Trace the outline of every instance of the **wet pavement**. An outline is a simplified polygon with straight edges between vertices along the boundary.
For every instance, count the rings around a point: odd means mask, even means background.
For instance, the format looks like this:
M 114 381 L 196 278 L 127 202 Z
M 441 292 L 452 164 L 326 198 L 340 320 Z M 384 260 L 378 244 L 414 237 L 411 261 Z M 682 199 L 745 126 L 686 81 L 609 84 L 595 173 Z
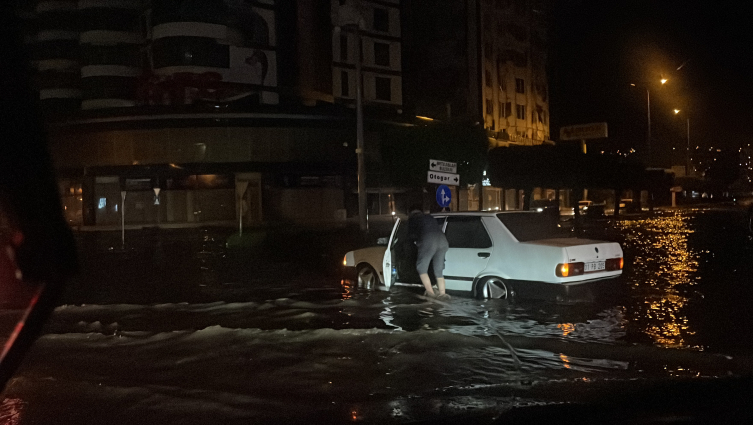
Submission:
M 753 244 L 741 225 L 739 210 L 702 208 L 660 212 L 654 215 L 599 222 L 588 231 L 621 243 L 626 257 L 623 277 L 566 291 L 542 290 L 537 297 L 506 300 L 476 300 L 457 296 L 447 303 L 426 300 L 415 291 L 396 288 L 389 292 L 371 292 L 356 287 L 336 274 L 342 254 L 362 242 L 346 228 L 332 232 L 280 233 L 253 248 L 232 252 L 221 247 L 227 235 L 211 230 L 187 235 L 141 237 L 142 245 L 124 251 L 108 250 L 108 240 L 82 242 L 84 275 L 72 283 L 26 362 L 6 388 L 0 416 L 10 423 L 353 423 L 398 423 L 454 417 L 485 423 L 516 406 L 591 400 L 607 387 L 639 389 L 648 383 L 745 375 L 753 371 L 753 320 L 748 309 L 753 290 Z

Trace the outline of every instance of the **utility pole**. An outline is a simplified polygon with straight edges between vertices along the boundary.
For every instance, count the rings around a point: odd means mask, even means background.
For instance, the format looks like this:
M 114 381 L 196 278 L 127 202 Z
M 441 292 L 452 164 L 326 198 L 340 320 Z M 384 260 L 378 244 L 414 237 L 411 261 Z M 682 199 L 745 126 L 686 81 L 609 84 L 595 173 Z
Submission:
M 647 96 L 647 165 L 650 169 L 652 160 L 651 149 L 651 117 L 650 96 L 650 92 L 648 87 L 646 88 Z
M 364 232 L 368 230 L 367 213 L 367 196 L 366 192 L 364 146 L 363 111 L 362 88 L 361 40 L 360 25 L 355 25 L 356 45 L 355 62 L 356 84 L 357 145 L 356 151 L 357 159 L 359 218 L 359 223 L 360 229 Z
M 362 83 L 361 31 L 365 25 L 363 16 L 357 0 L 347 0 L 344 5 L 343 3 L 332 16 L 332 20 L 336 32 L 341 31 L 342 28 L 353 28 L 355 36 L 356 46 L 354 55 L 356 84 L 356 130 L 357 144 L 356 148 L 357 160 L 357 166 L 359 217 L 359 224 L 361 231 L 368 231 L 367 212 L 367 204 L 365 163 L 364 152 Z
M 690 168 L 691 170 L 689 147 L 690 149 L 690 120 L 688 116 L 686 123 L 687 121 L 687 137 L 686 152 L 685 156 L 686 164 L 686 176 L 690 177 Z

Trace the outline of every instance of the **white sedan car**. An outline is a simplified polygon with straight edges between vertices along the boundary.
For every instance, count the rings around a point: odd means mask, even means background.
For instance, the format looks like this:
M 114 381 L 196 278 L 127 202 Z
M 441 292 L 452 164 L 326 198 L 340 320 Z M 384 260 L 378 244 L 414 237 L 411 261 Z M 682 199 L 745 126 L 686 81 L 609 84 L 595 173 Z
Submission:
M 535 212 L 512 211 L 508 212 L 470 212 L 433 214 L 446 235 L 449 245 L 445 260 L 444 275 L 448 291 L 463 292 L 482 298 L 507 298 L 511 293 L 511 285 L 524 285 L 533 282 L 542 282 L 560 285 L 569 285 L 618 277 L 623 271 L 623 253 L 619 243 L 574 238 L 559 227 L 557 217 Z M 388 289 L 392 286 L 421 286 L 415 266 L 417 250 L 414 243 L 407 238 L 407 221 L 397 220 L 388 240 L 381 240 L 382 246 L 361 249 L 348 252 L 343 260 L 344 266 L 356 268 L 359 286 Z

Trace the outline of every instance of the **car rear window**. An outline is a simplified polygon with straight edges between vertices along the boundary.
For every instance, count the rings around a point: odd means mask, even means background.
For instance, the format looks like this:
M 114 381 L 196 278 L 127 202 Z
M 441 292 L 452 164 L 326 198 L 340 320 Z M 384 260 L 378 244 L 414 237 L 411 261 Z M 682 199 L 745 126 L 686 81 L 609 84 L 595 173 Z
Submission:
M 572 234 L 559 226 L 559 219 L 551 215 L 534 212 L 517 212 L 513 213 L 501 213 L 496 215 L 499 219 L 518 241 L 523 242 L 547 239 L 567 237 L 571 237 Z

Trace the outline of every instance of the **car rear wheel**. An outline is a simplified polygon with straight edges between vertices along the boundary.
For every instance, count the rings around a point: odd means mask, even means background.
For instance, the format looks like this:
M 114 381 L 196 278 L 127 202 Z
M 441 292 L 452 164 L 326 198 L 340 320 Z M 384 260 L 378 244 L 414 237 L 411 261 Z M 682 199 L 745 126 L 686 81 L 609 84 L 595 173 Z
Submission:
M 358 287 L 362 289 L 377 290 L 379 286 L 379 278 L 376 271 L 370 266 L 366 264 L 358 266 L 357 275 Z
M 477 286 L 476 297 L 483 299 L 507 299 L 511 294 L 507 285 L 501 278 L 495 277 L 486 277 L 481 280 Z

